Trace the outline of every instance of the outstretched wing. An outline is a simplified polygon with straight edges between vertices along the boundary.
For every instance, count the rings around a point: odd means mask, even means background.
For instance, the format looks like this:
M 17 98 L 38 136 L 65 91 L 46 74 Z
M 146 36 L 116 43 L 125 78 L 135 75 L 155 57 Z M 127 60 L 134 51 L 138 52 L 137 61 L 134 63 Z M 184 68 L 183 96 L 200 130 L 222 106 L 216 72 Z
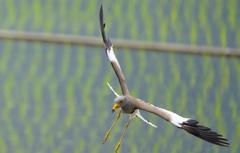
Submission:
M 213 131 L 212 132 L 210 128 L 200 125 L 197 124 L 199 123 L 198 121 L 187 118 L 185 118 L 173 112 L 157 107 L 151 104 L 149 104 L 141 100 L 135 98 L 134 103 L 137 107 L 137 108 L 142 110 L 147 111 L 156 115 L 170 122 L 176 126 L 177 127 L 184 130 L 193 135 L 199 138 L 216 145 L 227 147 L 229 147 L 229 144 L 227 139 L 221 137 L 223 136 Z
M 100 22 L 100 27 L 105 48 L 106 53 L 116 74 L 118 78 L 122 91 L 123 95 L 128 95 L 129 93 L 128 88 L 126 82 L 126 81 L 122 72 L 121 68 L 115 55 L 113 51 L 113 46 L 110 40 L 106 38 L 105 31 L 104 32 L 105 24 L 103 21 L 103 10 L 101 5 L 99 16 Z

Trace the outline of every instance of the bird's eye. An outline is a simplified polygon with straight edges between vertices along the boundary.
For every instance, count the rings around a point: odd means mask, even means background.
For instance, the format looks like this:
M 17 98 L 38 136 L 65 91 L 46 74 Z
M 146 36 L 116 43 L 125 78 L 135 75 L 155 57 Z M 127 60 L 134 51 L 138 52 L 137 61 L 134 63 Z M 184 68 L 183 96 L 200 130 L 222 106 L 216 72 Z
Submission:
M 120 104 L 124 102 L 122 101 L 119 102 Z

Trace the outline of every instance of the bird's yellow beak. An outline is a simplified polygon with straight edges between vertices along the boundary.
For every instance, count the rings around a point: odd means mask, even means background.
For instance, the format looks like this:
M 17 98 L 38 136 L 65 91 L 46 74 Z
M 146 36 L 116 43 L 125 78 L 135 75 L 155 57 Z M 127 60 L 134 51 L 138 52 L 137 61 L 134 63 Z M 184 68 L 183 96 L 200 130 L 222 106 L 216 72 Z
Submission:
M 120 107 L 118 103 L 115 103 L 112 109 L 112 113 L 113 112 Z

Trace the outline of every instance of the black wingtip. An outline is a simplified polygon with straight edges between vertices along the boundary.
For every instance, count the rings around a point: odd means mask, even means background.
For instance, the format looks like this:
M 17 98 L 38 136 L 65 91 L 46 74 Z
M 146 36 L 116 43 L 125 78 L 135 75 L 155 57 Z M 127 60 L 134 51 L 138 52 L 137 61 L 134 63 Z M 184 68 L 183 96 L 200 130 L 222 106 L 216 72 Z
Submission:
M 109 49 L 113 46 L 112 45 L 109 39 L 107 39 L 105 34 L 104 27 L 105 29 L 105 24 L 103 20 L 103 18 L 104 18 L 102 5 L 101 5 L 99 14 L 100 26 L 102 36 L 104 44 L 105 44 L 106 49 L 107 49 L 111 50 Z
M 225 147 L 229 147 L 230 144 L 229 144 L 227 139 L 223 138 L 220 138 L 223 136 L 213 131 L 212 132 L 210 128 L 201 125 L 197 125 L 199 122 L 195 120 L 190 119 L 187 121 L 182 123 L 182 129 L 183 129 L 189 133 L 197 137 L 213 144 Z

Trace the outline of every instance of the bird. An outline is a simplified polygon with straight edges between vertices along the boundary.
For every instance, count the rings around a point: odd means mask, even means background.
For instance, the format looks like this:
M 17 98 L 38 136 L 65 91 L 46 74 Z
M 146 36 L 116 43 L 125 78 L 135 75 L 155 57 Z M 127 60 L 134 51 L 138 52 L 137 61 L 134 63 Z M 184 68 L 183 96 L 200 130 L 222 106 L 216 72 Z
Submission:
M 136 98 L 130 95 L 126 81 L 126 80 L 122 71 L 119 63 L 115 55 L 113 50 L 113 46 L 109 38 L 106 38 L 105 31 L 105 24 L 103 20 L 103 8 L 101 4 L 99 15 L 101 33 L 105 49 L 106 54 L 117 77 L 122 91 L 122 95 L 118 95 L 113 89 L 109 83 L 108 84 L 109 88 L 113 91 L 116 96 L 114 100 L 114 105 L 111 112 L 115 112 L 118 108 L 120 110 L 115 120 L 109 130 L 106 134 L 103 140 L 104 144 L 111 132 L 111 131 L 120 117 L 122 113 L 131 115 L 128 121 L 126 124 L 120 139 L 114 151 L 116 153 L 120 146 L 125 133 L 129 125 L 132 118 L 138 117 L 147 123 L 154 127 L 156 127 L 155 125 L 144 119 L 141 115 L 139 110 L 145 111 L 156 115 L 171 123 L 176 127 L 185 131 L 199 138 L 208 142 L 219 146 L 228 147 L 230 146 L 227 139 L 221 137 L 223 136 L 213 131 L 212 132 L 211 128 L 198 124 L 198 121 L 190 118 L 186 118 L 179 115 L 171 111 L 155 106 L 152 104 L 148 103 L 143 100 Z

